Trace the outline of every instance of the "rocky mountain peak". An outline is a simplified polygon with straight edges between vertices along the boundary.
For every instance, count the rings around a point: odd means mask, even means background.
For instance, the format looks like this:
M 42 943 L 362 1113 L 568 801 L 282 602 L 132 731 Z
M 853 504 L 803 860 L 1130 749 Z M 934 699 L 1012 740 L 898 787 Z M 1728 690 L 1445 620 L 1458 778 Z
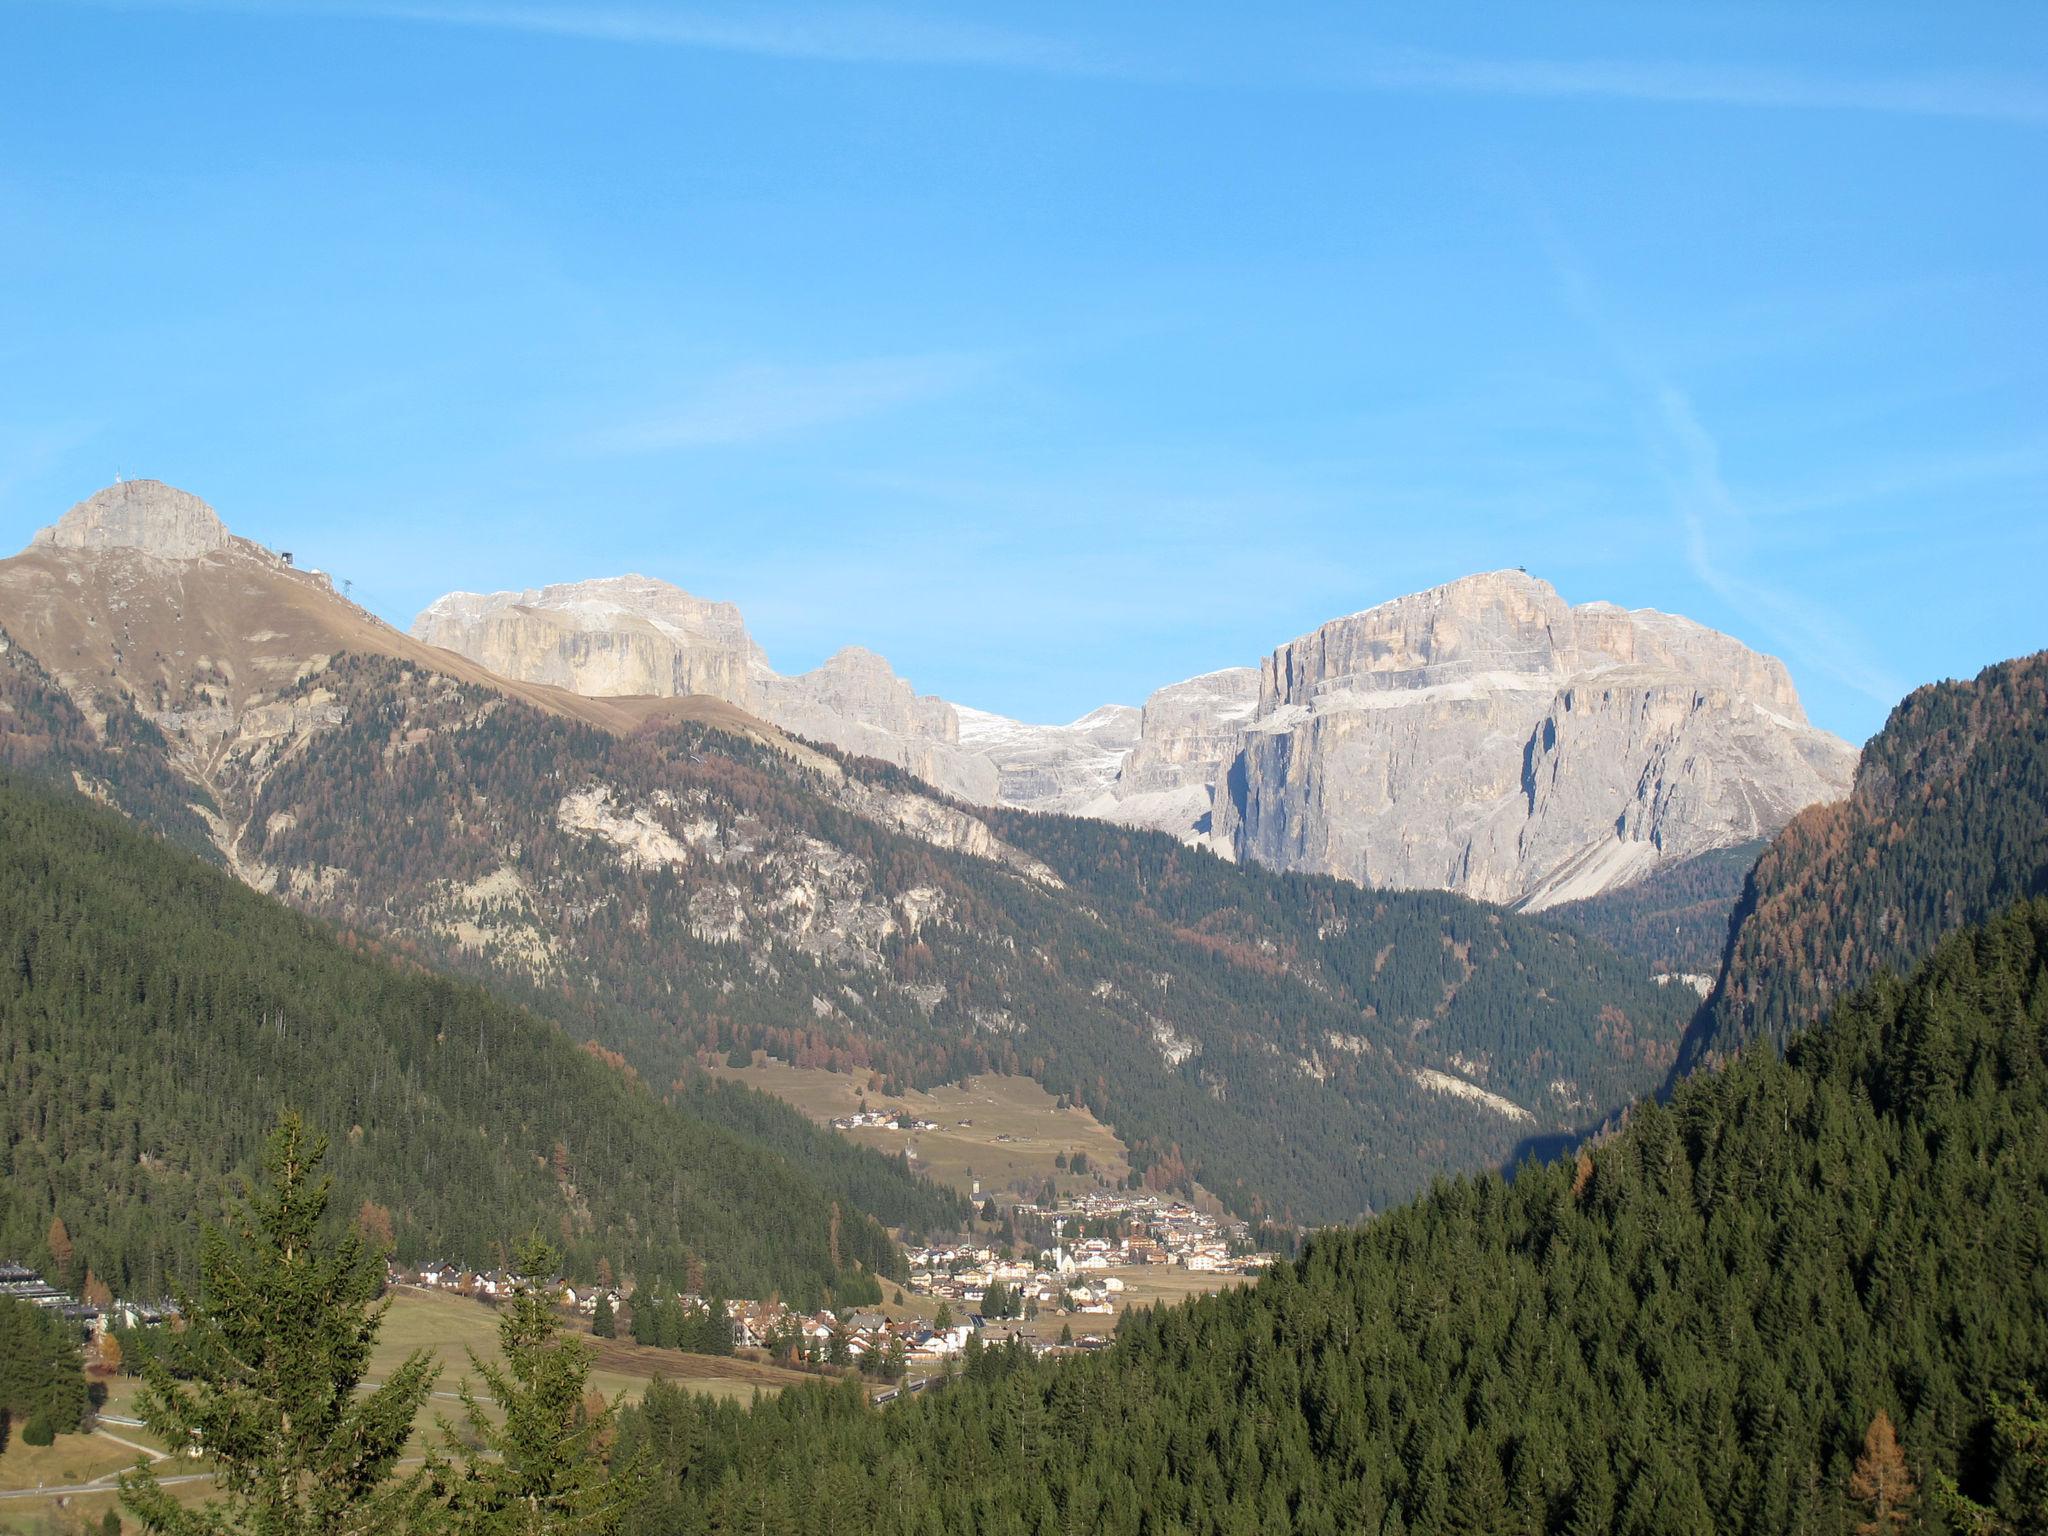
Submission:
M 232 535 L 211 507 L 197 496 L 152 479 L 116 482 L 73 506 L 56 524 L 38 532 L 33 543 L 77 550 L 132 549 L 164 559 L 193 560 L 228 546 Z
M 737 610 L 637 575 L 482 597 L 455 593 L 423 613 L 413 632 L 507 674 L 592 694 L 706 692 L 739 704 L 791 733 L 891 761 L 963 800 L 1085 815 L 1167 831 L 1231 857 L 1384 885 L 1447 888 L 1498 901 L 1549 902 L 1629 881 L 1659 861 L 1772 832 L 1802 806 L 1844 792 L 1855 752 L 1808 725 L 1783 665 L 1689 619 L 1598 602 L 1573 606 L 1542 578 L 1516 568 L 1478 573 L 1336 619 L 1274 650 L 1259 667 L 1224 668 L 1160 688 L 1138 709 L 1109 705 L 1067 725 L 1031 725 L 920 694 L 877 653 L 851 645 L 802 675 L 778 675 L 747 636 Z

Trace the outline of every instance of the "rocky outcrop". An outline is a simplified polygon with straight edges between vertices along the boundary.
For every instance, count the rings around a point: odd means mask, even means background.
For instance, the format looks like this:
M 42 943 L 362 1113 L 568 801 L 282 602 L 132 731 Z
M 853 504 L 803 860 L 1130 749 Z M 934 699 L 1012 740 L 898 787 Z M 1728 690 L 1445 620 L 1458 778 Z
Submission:
M 468 657 L 500 675 L 563 687 L 579 694 L 596 697 L 710 695 L 748 709 L 752 704 L 753 679 L 767 667 L 734 605 L 700 599 L 665 582 L 633 575 L 512 593 L 452 593 L 436 601 L 414 620 L 413 637 Z
M 1808 725 L 1783 664 L 1685 618 L 1597 603 L 1569 607 L 1549 585 L 1517 571 L 1479 575 L 1337 620 L 1276 650 L 1260 668 L 1227 668 L 1158 689 L 1140 710 L 1111 704 L 1066 725 L 1033 725 L 918 694 L 875 653 L 851 647 L 801 676 L 775 673 L 733 609 L 640 576 L 491 595 L 453 594 L 422 613 L 413 633 L 517 679 L 556 684 L 586 695 L 707 693 L 746 708 L 793 734 L 891 762 L 964 801 L 1087 816 L 1168 832 L 1231 857 L 1389 886 L 1448 889 L 1494 901 L 1543 906 L 1628 883 L 1656 865 L 1772 833 L 1802 807 L 1846 792 L 1854 751 Z
M 961 750 L 959 721 L 953 706 L 935 697 L 921 696 L 879 656 L 860 647 L 846 647 L 811 672 L 782 678 L 761 665 L 754 677 L 755 710 L 786 731 L 893 763 L 947 792 L 979 804 L 995 801 L 997 776 L 993 766 L 978 754 Z
M 69 550 L 130 549 L 166 559 L 187 560 L 199 558 L 229 545 L 230 533 L 209 505 L 196 496 L 152 479 L 119 482 L 74 505 L 54 526 L 40 530 L 33 542 Z
M 793 676 L 777 674 L 747 632 L 737 607 L 696 597 L 671 584 L 637 574 L 515 592 L 447 594 L 421 613 L 412 626 L 413 637 L 460 654 L 503 676 L 596 697 L 704 695 L 727 701 L 797 735 L 896 764 L 945 791 L 981 803 L 995 802 L 997 773 L 979 754 L 960 750 L 958 721 L 951 704 L 916 692 L 878 655 L 855 646 L 841 650 L 813 671 Z
M 988 759 L 997 774 L 993 801 L 1011 807 L 1086 815 L 1113 793 L 1122 763 L 1140 739 L 1141 711 L 1128 706 L 1109 704 L 1065 725 L 1032 724 L 957 705 L 962 745 Z
M 1110 820 L 1168 831 L 1199 842 L 1212 836 L 1213 790 L 1238 750 L 1244 728 L 1254 715 L 1260 696 L 1260 674 L 1252 668 L 1233 668 L 1206 674 L 1155 691 L 1144 705 L 1140 738 L 1120 768 L 1111 804 L 1096 811 Z
M 1656 864 L 1773 832 L 1802 807 L 1846 793 L 1856 758 L 1848 745 L 1808 726 L 1784 666 L 1690 620 L 1596 604 L 1570 608 L 1549 585 L 1517 571 L 1476 576 L 1335 621 L 1275 651 L 1262 666 L 1259 703 L 1218 797 L 1214 835 L 1238 856 L 1279 867 L 1337 874 L 1368 885 L 1442 889 L 1535 908 L 1623 884 Z

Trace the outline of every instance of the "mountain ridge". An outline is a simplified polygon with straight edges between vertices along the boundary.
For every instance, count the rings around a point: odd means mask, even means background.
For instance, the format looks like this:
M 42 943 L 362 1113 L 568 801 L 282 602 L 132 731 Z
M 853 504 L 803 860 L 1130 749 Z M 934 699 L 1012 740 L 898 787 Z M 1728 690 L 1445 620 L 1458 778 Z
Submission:
M 1335 619 L 1275 649 L 1258 668 L 1223 668 L 1156 689 L 1140 708 L 1107 704 L 1066 725 L 1034 725 L 914 692 L 879 656 L 851 646 L 809 674 L 776 675 L 733 610 L 637 575 L 495 594 L 450 593 L 421 613 L 413 632 L 513 675 L 603 694 L 696 673 L 691 633 L 673 624 L 659 640 L 644 633 L 666 607 L 716 608 L 724 626 L 718 640 L 744 667 L 705 657 L 729 698 L 797 734 L 892 762 L 969 803 L 1065 812 L 1169 832 L 1233 858 L 1338 875 L 1375 887 L 1445 889 L 1534 909 L 1623 885 L 1663 864 L 1772 833 L 1802 807 L 1846 793 L 1854 750 L 1808 723 L 1784 665 L 1690 619 L 1599 602 L 1568 606 L 1548 584 L 1517 570 L 1473 575 Z M 669 659 L 621 672 L 621 658 L 645 643 L 670 647 Z

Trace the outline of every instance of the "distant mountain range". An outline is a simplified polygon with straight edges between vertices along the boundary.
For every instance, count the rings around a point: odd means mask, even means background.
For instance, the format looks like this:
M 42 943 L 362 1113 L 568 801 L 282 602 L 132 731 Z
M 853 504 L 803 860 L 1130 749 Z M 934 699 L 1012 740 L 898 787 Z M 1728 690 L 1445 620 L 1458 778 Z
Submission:
M 851 647 L 800 677 L 777 675 L 733 608 L 639 575 L 435 601 L 413 623 L 414 638 L 457 652 L 501 675 L 594 697 L 712 695 L 803 737 L 891 762 L 971 804 L 1057 811 L 1161 830 L 1229 857 L 1386 888 L 1446 890 L 1533 910 L 1625 885 L 1658 867 L 1772 834 L 1802 808 L 1846 794 L 1856 759 L 1851 746 L 1809 725 L 1784 666 L 1688 619 L 1595 603 L 1570 608 L 1549 585 L 1517 570 L 1478 575 L 1340 619 L 1275 650 L 1260 667 L 1227 669 L 1163 687 L 1137 708 L 1109 704 L 1066 726 L 1031 725 L 917 693 L 878 655 Z
M 1540 1138 L 1570 1138 L 1664 1077 L 1694 1003 L 1602 946 L 1554 926 L 1437 891 L 1401 892 L 1229 864 L 1160 834 L 1056 815 L 963 806 L 890 764 L 805 744 L 743 705 L 697 693 L 590 696 L 541 678 L 515 678 L 387 627 L 275 553 L 233 537 L 197 499 L 143 481 L 102 491 L 0 570 L 0 614 L 24 705 L 0 720 L 5 752 L 215 856 L 251 886 L 491 985 L 616 1052 L 660 1088 L 739 1048 L 901 1083 L 933 1084 L 987 1069 L 1025 1073 L 1104 1119 L 1157 1187 L 1209 1187 L 1240 1213 L 1320 1223 L 1384 1207 L 1446 1168 L 1500 1161 Z M 859 690 L 834 673 L 781 686 L 731 649 L 754 709 L 841 709 Z M 736 636 L 720 615 L 678 607 L 663 624 Z M 604 630 L 578 640 L 595 654 L 644 654 Z

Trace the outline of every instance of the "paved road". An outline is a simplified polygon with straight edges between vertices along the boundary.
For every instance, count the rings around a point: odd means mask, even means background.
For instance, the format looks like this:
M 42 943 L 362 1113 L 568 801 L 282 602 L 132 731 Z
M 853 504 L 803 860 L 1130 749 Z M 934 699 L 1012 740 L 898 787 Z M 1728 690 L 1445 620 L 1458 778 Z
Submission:
M 114 1492 L 116 1479 L 128 1468 L 124 1468 L 84 1483 L 26 1489 L 0 1491 L 0 1500 L 49 1499 L 68 1496 Z M 169 1487 L 213 1480 L 211 1471 L 157 1477 L 159 1485 Z M 160 1460 L 168 1459 L 167 1454 L 109 1435 L 106 1438 Z M 410 1456 L 397 1464 L 403 1466 L 420 1464 L 425 1458 Z

